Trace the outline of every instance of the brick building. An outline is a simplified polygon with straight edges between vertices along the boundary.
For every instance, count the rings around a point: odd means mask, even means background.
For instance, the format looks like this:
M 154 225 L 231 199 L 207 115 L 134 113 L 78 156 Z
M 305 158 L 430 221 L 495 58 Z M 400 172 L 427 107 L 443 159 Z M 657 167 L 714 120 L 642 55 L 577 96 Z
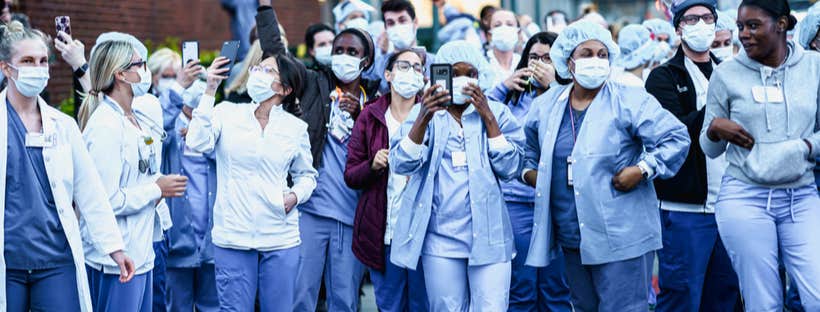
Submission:
M 14 10 L 28 15 L 34 27 L 42 30 L 51 36 L 55 35 L 54 17 L 62 15 L 70 15 L 73 35 L 85 44 L 87 58 L 96 38 L 100 33 L 108 31 L 119 31 L 129 33 L 140 39 L 160 43 L 168 37 L 174 37 L 184 40 L 199 40 L 201 50 L 218 50 L 223 41 L 231 39 L 229 16 L 217 0 L 32 0 L 19 0 Z M 291 44 L 299 44 L 303 42 L 304 30 L 309 24 L 320 21 L 322 4 L 316 0 L 276 0 L 275 4 L 283 25 L 287 29 L 288 39 Z M 51 104 L 56 105 L 69 97 L 72 87 L 70 67 L 58 57 L 51 66 L 51 77 L 48 88 L 51 98 Z

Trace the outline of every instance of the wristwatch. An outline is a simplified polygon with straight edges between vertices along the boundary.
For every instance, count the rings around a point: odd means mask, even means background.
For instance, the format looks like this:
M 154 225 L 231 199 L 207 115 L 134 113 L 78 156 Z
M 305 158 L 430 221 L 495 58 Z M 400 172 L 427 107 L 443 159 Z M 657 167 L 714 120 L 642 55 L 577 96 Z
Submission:
M 83 77 L 86 73 L 89 67 L 88 63 L 85 63 L 74 71 L 73 74 L 75 78 L 79 78 Z
M 641 163 L 636 166 L 640 169 L 643 179 L 647 180 L 649 177 L 649 173 L 647 168 Z

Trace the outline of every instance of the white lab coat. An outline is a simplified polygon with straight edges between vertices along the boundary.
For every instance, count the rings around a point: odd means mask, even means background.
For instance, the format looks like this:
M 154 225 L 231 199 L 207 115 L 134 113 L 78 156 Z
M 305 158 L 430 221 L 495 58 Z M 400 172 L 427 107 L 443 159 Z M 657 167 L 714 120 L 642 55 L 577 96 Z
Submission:
M 85 261 L 83 249 L 83 240 L 95 248 L 97 253 L 107 255 L 118 250 L 124 250 L 124 245 L 111 208 L 103 190 L 103 185 L 87 152 L 79 130 L 74 120 L 51 107 L 42 98 L 38 98 L 43 132 L 46 137 L 54 136 L 55 145 L 43 148 L 43 156 L 46 173 L 49 179 L 60 222 L 66 235 L 75 265 L 77 284 L 81 311 L 92 311 L 89 287 L 86 275 Z M 3 190 L 6 186 L 6 174 L 8 127 L 8 112 L 5 104 L 6 98 L 6 89 L 0 93 L 0 137 L 0 184 Z M 0 311 L 6 311 L 6 272 L 5 259 L 0 256 Z M 88 228 L 87 236 L 81 237 L 78 216 L 85 223 L 94 225 Z M 4 231 L 0 231 L 0 249 L 4 249 Z M 0 207 L 5 207 L 5 192 L 0 194 Z M 4 224 L 4 210 L 0 215 L 0 224 Z M 72 202 L 77 204 L 77 214 L 72 207 Z

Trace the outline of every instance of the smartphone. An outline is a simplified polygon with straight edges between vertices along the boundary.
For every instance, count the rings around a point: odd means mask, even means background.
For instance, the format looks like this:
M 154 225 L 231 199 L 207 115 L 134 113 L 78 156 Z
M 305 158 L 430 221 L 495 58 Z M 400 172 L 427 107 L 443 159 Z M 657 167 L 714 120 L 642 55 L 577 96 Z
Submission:
M 61 31 L 65 32 L 66 34 L 71 35 L 70 18 L 69 16 L 58 16 L 56 17 L 55 18 L 55 22 L 56 30 L 58 33 Z M 58 36 L 57 38 L 65 43 L 67 42 Z
M 235 63 L 235 60 L 238 54 L 239 47 L 240 43 L 239 41 L 225 41 L 222 46 L 220 56 L 225 57 L 229 59 L 229 63 L 228 63 L 221 68 L 226 68 L 231 69 Z M 225 75 L 229 76 L 230 72 Z
M 430 67 L 431 74 L 430 75 L 431 85 L 439 85 L 449 92 L 452 96 L 453 92 L 452 86 L 453 70 L 452 65 L 448 64 L 432 64 Z M 441 105 L 445 107 L 452 105 L 452 99 Z
M 190 61 L 194 61 L 199 60 L 198 41 L 183 41 L 182 44 L 182 66 L 185 67 Z

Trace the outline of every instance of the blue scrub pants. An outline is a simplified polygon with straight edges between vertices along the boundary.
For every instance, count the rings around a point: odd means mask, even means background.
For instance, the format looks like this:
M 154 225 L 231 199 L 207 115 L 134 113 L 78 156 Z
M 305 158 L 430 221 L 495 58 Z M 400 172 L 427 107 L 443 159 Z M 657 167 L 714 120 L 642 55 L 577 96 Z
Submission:
M 734 311 L 740 294 L 737 278 L 728 255 L 718 234 L 718 229 L 714 214 L 710 214 L 668 211 L 663 210 L 661 214 L 663 249 L 659 250 L 659 285 L 661 290 L 656 308 L 658 312 L 674 311 L 687 312 L 710 311 Z
M 258 294 L 260 312 L 288 311 L 293 307 L 294 289 L 299 258 L 299 247 L 265 252 L 254 250 L 241 250 L 222 248 L 214 246 L 214 255 L 217 295 L 219 300 L 220 311 L 245 312 L 254 310 L 256 300 Z
M 148 312 L 152 311 L 152 284 L 153 276 L 151 271 L 134 276 L 131 281 L 124 283 L 120 283 L 118 274 L 106 274 L 93 268 L 86 266 L 89 281 L 92 305 L 95 312 Z
M 510 288 L 509 311 L 513 312 L 526 311 L 572 311 L 570 300 L 570 291 L 564 275 L 564 264 L 563 255 L 558 256 L 557 261 L 551 262 L 549 266 L 542 268 L 536 268 L 525 265 L 529 249 L 532 232 L 534 208 L 533 203 L 514 202 L 506 201 L 513 230 L 515 247 L 517 254 L 512 261 L 512 275 Z
M 219 304 L 216 289 L 215 269 L 214 264 L 203 264 L 197 268 L 174 268 L 168 267 L 166 271 L 167 283 L 166 304 L 169 312 L 185 312 L 196 311 L 207 312 L 219 310 Z
M 366 268 L 354 255 L 352 251 L 352 227 L 336 220 L 319 216 L 305 212 L 301 212 L 299 223 L 302 243 L 298 273 L 294 311 L 305 312 L 315 312 L 319 292 L 322 282 L 322 276 L 324 271 L 324 281 L 327 297 L 327 311 L 352 312 L 357 311 L 359 300 L 359 288 Z
M 385 259 L 386 261 L 384 273 L 377 270 L 369 269 L 370 275 L 374 288 L 376 303 L 379 311 L 386 312 L 427 311 L 427 299 L 422 266 L 418 265 L 417 270 L 412 270 L 396 266 L 390 260 L 390 247 L 388 244 L 385 248 Z
M 716 208 L 716 217 L 720 233 L 738 276 L 747 311 L 780 311 L 783 306 L 783 288 L 778 270 L 779 254 L 789 274 L 794 280 L 800 295 L 803 307 L 807 311 L 820 311 L 820 238 L 818 231 L 820 224 L 820 198 L 814 185 L 792 189 L 773 189 L 749 185 L 727 175 L 723 181 Z
M 794 279 L 790 279 L 790 282 L 788 286 L 788 290 L 786 296 L 785 305 L 788 310 L 792 312 L 805 312 L 800 301 L 800 298 Z
M 427 290 L 430 311 L 439 312 L 458 312 L 507 311 L 508 307 L 509 289 L 511 274 L 511 263 L 507 262 L 476 266 L 468 266 L 468 259 L 459 259 L 422 255 L 421 257 L 424 270 L 425 283 Z
M 166 274 L 165 276 L 168 251 L 167 241 L 164 234 L 163 236 L 163 240 L 158 242 L 154 242 L 153 245 L 155 256 L 153 272 L 153 280 L 152 284 L 153 290 L 153 297 L 152 301 L 153 311 L 166 311 Z
M 648 308 L 647 264 L 648 256 L 646 255 L 631 259 L 597 265 L 582 265 L 579 250 L 573 250 L 564 248 L 564 256 L 566 267 L 566 272 L 571 292 L 573 305 L 576 311 L 581 312 L 646 312 Z
M 75 266 L 72 264 L 56 268 L 39 270 L 20 270 L 10 269 L 6 270 L 6 312 L 47 311 L 80 311 L 80 302 L 78 293 Z

